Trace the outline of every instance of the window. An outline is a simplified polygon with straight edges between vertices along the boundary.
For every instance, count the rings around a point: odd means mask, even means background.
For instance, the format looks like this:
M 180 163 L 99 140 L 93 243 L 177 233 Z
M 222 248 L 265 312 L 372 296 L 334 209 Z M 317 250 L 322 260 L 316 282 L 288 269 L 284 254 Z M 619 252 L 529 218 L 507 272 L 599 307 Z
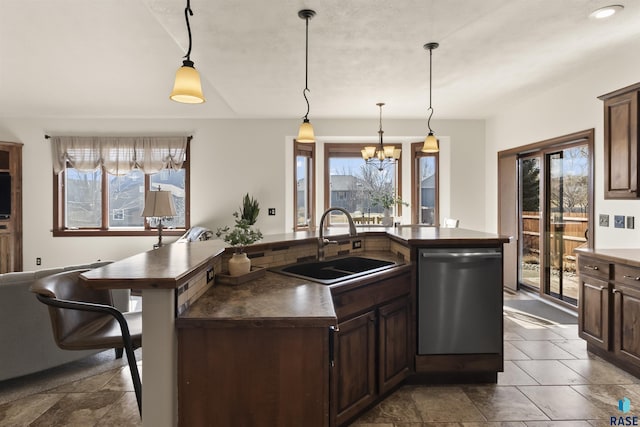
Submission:
M 315 159 L 315 144 L 294 142 L 295 169 L 294 190 L 294 230 L 306 230 L 315 225 L 315 171 L 313 166 Z
M 380 224 L 384 209 L 376 200 L 383 195 L 401 195 L 401 162 L 396 162 L 380 171 L 375 167 L 366 164 L 362 158 L 361 151 L 366 144 L 325 144 L 325 207 L 341 207 L 348 211 L 357 223 L 372 224 Z M 330 216 L 329 221 L 333 224 L 347 224 L 346 216 L 334 211 Z M 391 215 L 396 216 L 401 215 L 401 206 L 395 206 Z
M 143 209 L 146 191 L 159 189 L 171 191 L 177 216 L 163 221 L 166 235 L 181 235 L 189 226 L 189 210 L 188 187 L 189 181 L 188 138 L 91 138 L 53 137 L 55 183 L 54 200 L 54 236 L 147 235 L 156 234 L 141 215 Z
M 425 153 L 421 151 L 423 143 L 421 142 L 411 144 L 412 150 L 412 222 L 416 224 L 421 224 L 433 226 L 437 226 L 438 214 L 438 188 L 439 184 L 438 173 L 438 153 Z

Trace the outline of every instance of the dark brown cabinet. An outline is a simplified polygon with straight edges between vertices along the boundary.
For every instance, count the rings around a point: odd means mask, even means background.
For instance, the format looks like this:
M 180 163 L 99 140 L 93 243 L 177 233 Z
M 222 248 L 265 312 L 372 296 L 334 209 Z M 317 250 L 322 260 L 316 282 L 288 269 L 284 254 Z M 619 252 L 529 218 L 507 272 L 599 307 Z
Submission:
M 615 279 L 613 289 L 614 306 L 613 307 L 613 352 L 619 359 L 640 367 L 640 268 L 616 264 L 615 269 Z
M 580 303 L 578 308 L 579 336 L 593 345 L 605 350 L 609 350 L 610 344 L 609 321 L 610 294 L 609 287 L 609 263 L 605 261 L 580 256 L 579 267 L 579 299 Z
M 335 366 L 333 374 L 335 411 L 337 425 L 343 425 L 354 418 L 364 410 L 382 397 L 406 378 L 410 370 L 410 322 L 411 308 L 409 296 L 411 284 L 409 271 L 343 292 L 337 290 L 334 296 L 334 304 L 338 318 L 338 331 L 336 335 L 335 354 Z
M 640 197 L 640 175 L 638 169 L 640 165 L 638 145 L 639 145 L 638 94 L 640 83 L 598 97 L 604 101 L 604 122 L 605 188 L 604 195 L 605 199 L 627 199 Z
M 613 259 L 607 256 L 599 257 L 594 252 L 586 256 L 579 254 L 578 261 L 580 290 L 579 301 L 579 336 L 586 340 L 588 350 L 636 375 L 640 375 L 640 267 L 636 261 Z

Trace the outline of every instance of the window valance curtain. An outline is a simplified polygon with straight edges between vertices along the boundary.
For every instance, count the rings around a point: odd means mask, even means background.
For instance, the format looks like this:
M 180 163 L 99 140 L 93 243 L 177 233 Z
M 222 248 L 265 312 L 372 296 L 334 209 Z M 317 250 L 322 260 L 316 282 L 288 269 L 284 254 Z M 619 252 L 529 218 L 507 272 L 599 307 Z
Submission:
M 170 169 L 179 170 L 184 162 L 187 145 L 190 138 L 185 136 L 166 137 L 88 137 L 66 136 L 51 136 L 51 141 L 53 168 L 55 174 L 62 172 L 68 163 L 74 168 L 83 171 L 89 171 L 94 170 L 102 166 L 111 175 L 124 175 L 135 169 L 140 169 L 146 174 L 152 174 L 164 169 Z

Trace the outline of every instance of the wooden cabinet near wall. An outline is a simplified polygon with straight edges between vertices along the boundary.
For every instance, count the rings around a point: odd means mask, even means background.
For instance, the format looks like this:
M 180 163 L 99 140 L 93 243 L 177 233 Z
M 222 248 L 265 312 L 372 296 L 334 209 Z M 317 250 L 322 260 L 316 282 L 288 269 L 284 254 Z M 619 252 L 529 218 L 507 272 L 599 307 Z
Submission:
M 22 271 L 23 264 L 22 253 L 22 143 L 0 142 L 0 273 Z
M 580 256 L 579 269 L 579 308 L 578 312 L 579 336 L 591 344 L 608 351 L 610 345 L 609 322 L 610 293 L 609 286 L 609 262 L 587 257 Z
M 640 83 L 598 97 L 604 101 L 604 150 L 605 188 L 604 195 L 605 199 L 623 199 L 640 198 L 640 174 L 638 169 L 640 165 L 639 157 L 640 153 L 638 146 L 640 142 L 639 137 L 639 111 L 638 107 Z
M 579 336 L 587 340 L 587 349 L 637 376 L 640 374 L 640 250 L 624 249 L 612 250 L 583 250 L 579 252 L 578 261 L 580 290 L 579 301 Z M 581 252 L 589 252 L 587 257 Z M 619 258 L 624 255 L 629 258 Z
M 335 365 L 333 381 L 335 415 L 338 425 L 344 425 L 394 388 L 409 375 L 410 365 L 410 320 L 411 308 L 409 295 L 411 288 L 411 273 L 407 271 L 394 277 L 390 277 L 343 292 L 338 289 L 333 297 L 338 321 L 338 330 L 335 343 Z

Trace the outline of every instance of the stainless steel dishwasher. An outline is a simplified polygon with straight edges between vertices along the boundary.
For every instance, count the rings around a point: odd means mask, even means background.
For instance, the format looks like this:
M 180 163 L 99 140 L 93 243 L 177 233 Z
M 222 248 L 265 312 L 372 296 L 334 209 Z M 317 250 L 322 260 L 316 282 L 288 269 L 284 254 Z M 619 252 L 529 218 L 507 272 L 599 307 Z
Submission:
M 438 248 L 438 249 L 419 249 L 418 292 L 418 354 L 459 354 L 482 353 L 502 353 L 502 253 L 500 248 Z

